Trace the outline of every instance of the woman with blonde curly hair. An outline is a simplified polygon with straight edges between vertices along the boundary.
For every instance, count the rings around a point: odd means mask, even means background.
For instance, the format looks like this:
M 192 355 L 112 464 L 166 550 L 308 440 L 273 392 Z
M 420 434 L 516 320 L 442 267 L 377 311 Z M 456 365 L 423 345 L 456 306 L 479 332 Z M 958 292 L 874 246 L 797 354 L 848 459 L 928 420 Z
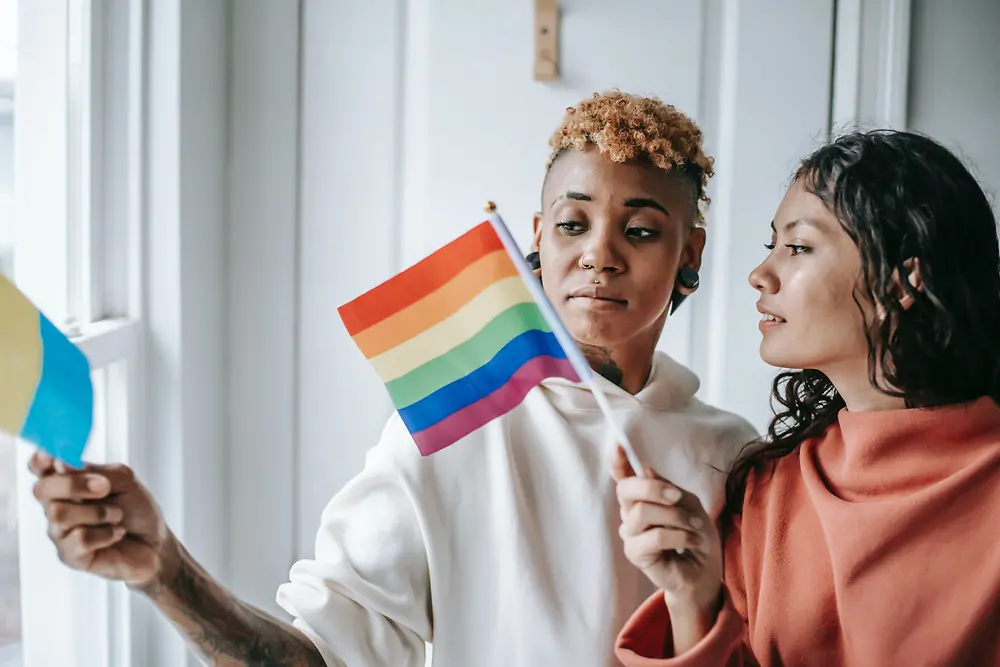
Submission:
M 433 643 L 433 665 L 490 667 L 565 665 L 601 667 L 615 665 L 614 638 L 631 611 L 654 590 L 621 553 L 613 482 L 605 474 L 613 451 L 592 394 L 580 385 L 552 378 L 530 392 L 517 408 L 433 456 L 422 458 L 397 414 L 391 418 L 361 473 L 334 496 L 323 514 L 314 557 L 295 564 L 277 599 L 295 620 L 286 623 L 242 603 L 200 568 L 169 530 L 148 492 L 123 468 L 93 466 L 81 472 L 55 472 L 50 460 L 35 457 L 36 495 L 45 504 L 53 538 L 64 561 L 72 567 L 124 582 L 147 597 L 172 621 L 202 658 L 214 665 L 326 665 L 414 667 L 425 665 L 425 643 Z M 697 401 L 698 378 L 655 348 L 671 309 L 695 289 L 705 238 L 700 215 L 713 165 L 703 151 L 701 132 L 689 118 L 659 100 L 609 92 L 572 107 L 554 137 L 530 256 L 547 294 L 606 385 L 605 391 L 647 462 L 686 485 L 712 512 L 720 510 L 724 497 L 724 474 L 739 448 L 756 435 L 746 421 Z M 661 442 L 666 432 L 677 445 L 642 449 L 641 443 Z

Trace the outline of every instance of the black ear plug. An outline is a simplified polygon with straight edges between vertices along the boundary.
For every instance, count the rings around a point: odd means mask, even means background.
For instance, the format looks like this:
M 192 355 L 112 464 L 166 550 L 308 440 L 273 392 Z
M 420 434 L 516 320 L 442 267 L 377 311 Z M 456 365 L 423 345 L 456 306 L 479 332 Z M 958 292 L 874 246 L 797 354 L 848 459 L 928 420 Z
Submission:
M 536 271 L 540 269 L 540 256 L 538 252 L 532 252 L 526 255 L 525 259 L 532 271 Z
M 687 267 L 683 267 L 678 271 L 676 283 L 688 290 L 695 290 L 699 286 L 700 280 L 699 273 L 693 269 Z M 670 314 L 672 315 L 689 295 L 682 292 L 675 287 L 671 299 L 671 305 Z

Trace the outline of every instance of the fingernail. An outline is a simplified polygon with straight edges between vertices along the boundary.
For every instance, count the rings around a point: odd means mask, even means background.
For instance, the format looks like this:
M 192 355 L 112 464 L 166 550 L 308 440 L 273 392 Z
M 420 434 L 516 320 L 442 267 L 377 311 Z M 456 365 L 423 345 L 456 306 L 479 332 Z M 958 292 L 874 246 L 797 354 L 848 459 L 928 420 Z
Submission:
M 672 487 L 665 490 L 663 494 L 664 499 L 668 502 L 672 503 L 676 502 L 680 500 L 682 493 L 677 489 Z
M 100 493 L 105 491 L 107 487 L 107 481 L 104 477 L 95 475 L 87 478 L 87 489 L 96 493 Z
M 114 529 L 113 534 L 115 540 L 120 540 L 125 536 L 126 532 L 126 528 L 118 526 Z
M 699 517 L 692 517 L 690 520 L 690 524 L 693 528 L 697 530 L 701 528 L 704 524 L 703 519 Z

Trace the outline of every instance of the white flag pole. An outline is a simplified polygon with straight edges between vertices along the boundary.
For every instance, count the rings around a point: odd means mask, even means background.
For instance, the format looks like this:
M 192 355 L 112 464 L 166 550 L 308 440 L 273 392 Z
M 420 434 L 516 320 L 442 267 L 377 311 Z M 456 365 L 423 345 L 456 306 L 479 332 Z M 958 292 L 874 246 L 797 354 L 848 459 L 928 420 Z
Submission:
M 644 468 L 625 433 L 618 425 L 606 396 L 589 364 L 575 341 L 569 334 L 521 252 L 516 242 L 498 213 L 494 203 L 489 202 L 485 207 L 489 220 L 542 313 L 564 351 L 577 374 L 590 388 L 614 438 L 623 448 L 636 475 L 644 476 Z

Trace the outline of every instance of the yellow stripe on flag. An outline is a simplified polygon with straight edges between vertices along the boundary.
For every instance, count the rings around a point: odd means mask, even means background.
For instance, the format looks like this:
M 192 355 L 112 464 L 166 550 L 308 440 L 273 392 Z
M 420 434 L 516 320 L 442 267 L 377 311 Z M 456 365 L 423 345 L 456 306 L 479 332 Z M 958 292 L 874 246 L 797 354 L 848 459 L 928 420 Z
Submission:
M 506 251 L 501 249 L 485 256 L 467 266 L 444 285 L 428 295 L 354 336 L 355 342 L 366 358 L 373 358 L 412 338 L 457 312 L 489 285 L 517 274 L 517 270 Z
M 512 306 L 534 301 L 519 275 L 494 283 L 467 303 L 461 310 L 418 335 L 375 357 L 370 360 L 377 374 L 386 383 L 396 379 L 449 351 L 473 337 L 495 317 Z

